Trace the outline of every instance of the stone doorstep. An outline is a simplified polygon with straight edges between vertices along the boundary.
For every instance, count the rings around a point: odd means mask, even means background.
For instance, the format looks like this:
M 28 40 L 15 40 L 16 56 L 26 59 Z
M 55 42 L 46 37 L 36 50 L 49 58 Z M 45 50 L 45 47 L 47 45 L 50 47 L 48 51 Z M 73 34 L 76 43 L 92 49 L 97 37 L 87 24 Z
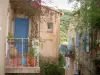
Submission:
M 40 67 L 22 67 L 20 68 L 5 68 L 5 73 L 40 73 Z
M 41 75 L 38 73 L 7 73 L 4 75 Z

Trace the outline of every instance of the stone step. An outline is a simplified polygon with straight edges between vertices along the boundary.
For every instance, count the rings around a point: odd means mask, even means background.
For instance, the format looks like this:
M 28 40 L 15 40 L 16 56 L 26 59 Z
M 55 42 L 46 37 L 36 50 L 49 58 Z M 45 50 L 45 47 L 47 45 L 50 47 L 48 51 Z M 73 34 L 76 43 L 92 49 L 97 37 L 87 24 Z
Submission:
M 38 73 L 7 73 L 4 75 L 41 75 Z

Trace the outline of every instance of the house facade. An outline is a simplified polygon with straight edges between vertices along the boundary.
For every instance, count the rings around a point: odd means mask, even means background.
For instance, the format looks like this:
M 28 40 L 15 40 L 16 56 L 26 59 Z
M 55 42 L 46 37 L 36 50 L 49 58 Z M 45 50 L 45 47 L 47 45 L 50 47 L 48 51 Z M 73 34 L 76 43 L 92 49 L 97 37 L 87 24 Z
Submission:
M 6 73 L 38 73 L 40 72 L 39 61 L 39 55 L 41 55 L 45 57 L 49 57 L 58 58 L 59 39 L 60 23 L 60 19 L 61 13 L 53 9 L 46 6 L 41 6 L 41 8 L 39 8 L 36 6 L 36 8 L 35 8 L 31 6 L 35 4 L 29 2 L 29 3 L 24 0 L 20 0 L 20 3 L 18 0 L 12 1 L 14 0 L 9 0 L 8 3 L 6 12 L 7 16 L 5 20 L 6 20 L 5 25 L 3 32 L 5 34 L 4 38 L 5 36 L 4 42 L 2 39 L 4 46 L 2 46 L 4 51 L 5 57 L 3 54 L 3 56 L 5 59 L 1 64 L 5 61 L 5 70 L 2 71 Z M 34 11 L 35 9 L 35 13 Z M 40 10 L 41 9 L 41 12 Z
M 46 7 L 42 9 L 44 10 L 43 11 L 47 12 L 47 13 L 43 15 L 45 16 L 41 16 L 40 32 L 40 38 L 42 39 L 41 46 L 40 54 L 46 57 L 49 57 L 58 58 L 59 50 L 59 45 L 60 31 L 60 19 L 61 13 L 51 8 L 47 7 Z

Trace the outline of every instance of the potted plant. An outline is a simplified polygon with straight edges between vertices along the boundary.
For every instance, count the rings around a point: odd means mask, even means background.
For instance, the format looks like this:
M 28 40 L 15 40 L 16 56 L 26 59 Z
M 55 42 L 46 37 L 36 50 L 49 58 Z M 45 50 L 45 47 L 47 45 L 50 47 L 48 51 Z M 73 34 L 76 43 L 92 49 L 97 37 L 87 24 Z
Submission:
M 31 58 L 30 54 L 28 52 L 26 55 L 26 62 L 27 66 L 30 66 Z
M 7 39 L 8 37 L 8 42 L 10 45 L 14 45 L 15 44 L 15 40 L 13 35 L 10 33 L 8 33 Z
M 17 48 L 15 47 L 10 47 L 9 55 L 11 59 L 15 58 L 17 55 Z
M 30 66 L 34 67 L 36 63 L 35 64 L 34 52 L 34 48 L 30 48 L 30 51 L 28 53 L 24 53 L 22 57 L 22 62 L 23 66 Z
M 30 64 L 30 66 L 34 67 L 36 64 L 35 51 L 37 49 L 32 46 L 34 45 L 36 47 L 37 45 L 38 47 L 40 43 L 38 42 L 34 42 L 33 44 L 30 42 L 26 45 L 29 47 L 30 47 L 30 48 L 29 52 L 26 58 L 27 62 L 27 64 Z
M 24 66 L 30 66 L 31 58 L 29 51 L 28 53 L 24 53 L 22 59 L 23 60 L 22 63 Z
M 26 55 L 26 60 L 27 66 L 30 66 L 31 61 L 30 50 L 29 51 Z M 27 45 L 30 49 L 32 46 L 30 42 L 29 41 Z
M 35 52 L 35 48 L 30 48 L 30 66 L 34 67 L 36 64 Z
M 15 42 L 14 36 L 10 33 L 8 33 L 8 37 L 7 35 L 9 46 L 10 46 L 9 49 L 10 47 L 9 51 L 10 49 L 9 54 L 10 58 L 15 58 L 17 55 L 17 48 L 14 46 Z

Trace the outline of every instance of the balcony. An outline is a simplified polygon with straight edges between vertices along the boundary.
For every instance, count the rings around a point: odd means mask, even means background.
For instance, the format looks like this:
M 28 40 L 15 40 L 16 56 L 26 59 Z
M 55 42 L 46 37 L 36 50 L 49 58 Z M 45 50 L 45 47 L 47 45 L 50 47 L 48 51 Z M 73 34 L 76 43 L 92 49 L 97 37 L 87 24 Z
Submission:
M 75 46 L 73 45 L 69 45 L 68 48 L 67 52 L 65 54 L 66 57 L 74 57 L 75 53 Z
M 6 72 L 7 73 L 38 73 L 40 72 L 39 63 L 39 40 L 34 40 L 30 41 L 30 39 L 26 38 L 9 38 L 11 39 L 7 39 L 6 48 L 6 66 L 5 64 L 6 70 L 5 68 Z M 30 45 L 31 43 L 31 47 Z

